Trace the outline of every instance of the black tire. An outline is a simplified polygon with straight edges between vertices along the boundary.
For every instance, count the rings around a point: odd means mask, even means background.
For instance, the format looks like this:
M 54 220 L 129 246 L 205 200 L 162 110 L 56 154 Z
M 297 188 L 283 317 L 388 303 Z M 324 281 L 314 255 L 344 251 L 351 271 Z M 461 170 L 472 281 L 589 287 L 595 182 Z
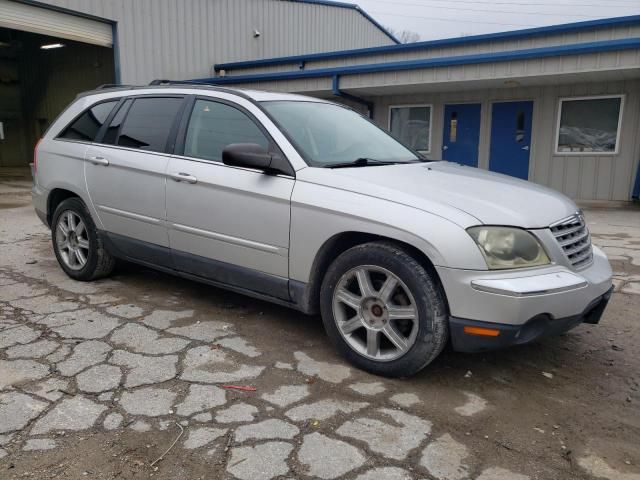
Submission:
M 353 247 L 336 258 L 327 271 L 321 287 L 320 298 L 321 313 L 325 329 L 331 341 L 342 356 L 358 367 L 373 374 L 389 377 L 406 377 L 416 374 L 430 363 L 441 353 L 448 341 L 448 317 L 445 296 L 437 278 L 403 248 L 391 242 L 373 242 Z M 403 356 L 390 361 L 378 361 L 365 357 L 350 346 L 339 330 L 333 311 L 333 293 L 339 281 L 344 274 L 354 268 L 365 265 L 381 267 L 396 275 L 408 288 L 415 301 L 418 313 L 418 331 L 415 342 Z
M 113 270 L 115 266 L 115 259 L 105 248 L 102 241 L 97 232 L 96 227 L 86 206 L 79 197 L 71 197 L 61 202 L 56 208 L 52 218 L 51 228 L 53 248 L 58 262 L 67 275 L 75 280 L 84 281 L 92 281 L 109 275 Z M 71 211 L 81 218 L 85 225 L 89 242 L 89 247 L 85 265 L 80 269 L 75 270 L 67 266 L 63 258 L 56 240 L 56 231 L 61 216 L 67 211 Z

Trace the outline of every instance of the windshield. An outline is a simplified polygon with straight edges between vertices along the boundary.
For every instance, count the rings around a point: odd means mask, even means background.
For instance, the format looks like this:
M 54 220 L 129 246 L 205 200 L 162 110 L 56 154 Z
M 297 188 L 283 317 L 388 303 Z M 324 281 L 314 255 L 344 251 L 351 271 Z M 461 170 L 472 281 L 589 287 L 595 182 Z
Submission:
M 307 162 L 314 166 L 328 166 L 356 162 L 362 159 L 367 159 L 373 164 L 382 162 L 401 163 L 420 161 L 416 154 L 396 140 L 392 136 L 352 110 L 332 104 L 301 101 L 270 101 L 261 103 L 290 138 Z

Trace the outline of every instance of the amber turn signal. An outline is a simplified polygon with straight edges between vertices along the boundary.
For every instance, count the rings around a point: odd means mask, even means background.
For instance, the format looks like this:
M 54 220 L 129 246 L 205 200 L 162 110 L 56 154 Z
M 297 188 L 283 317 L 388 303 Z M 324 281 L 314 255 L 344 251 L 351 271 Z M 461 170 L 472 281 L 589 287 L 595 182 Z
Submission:
M 471 335 L 483 336 L 496 337 L 500 335 L 500 330 L 480 327 L 470 326 L 464 326 L 464 333 Z

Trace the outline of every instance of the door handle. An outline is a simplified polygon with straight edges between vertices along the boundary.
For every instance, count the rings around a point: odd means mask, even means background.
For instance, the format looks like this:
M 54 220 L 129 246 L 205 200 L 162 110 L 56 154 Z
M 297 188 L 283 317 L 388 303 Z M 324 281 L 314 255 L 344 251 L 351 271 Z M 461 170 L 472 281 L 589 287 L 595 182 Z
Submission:
M 89 160 L 92 164 L 97 165 L 108 166 L 109 164 L 109 160 L 103 157 L 99 156 L 91 156 L 90 155 Z
M 180 172 L 176 173 L 170 173 L 169 176 L 175 181 L 179 182 L 183 182 L 183 181 L 188 183 L 193 184 L 197 183 L 197 179 L 196 177 L 189 174 L 187 173 Z
M 522 150 L 530 151 L 529 150 L 530 147 L 529 146 L 526 146 L 522 147 Z
M 449 147 L 446 145 L 441 148 L 444 150 L 448 150 Z

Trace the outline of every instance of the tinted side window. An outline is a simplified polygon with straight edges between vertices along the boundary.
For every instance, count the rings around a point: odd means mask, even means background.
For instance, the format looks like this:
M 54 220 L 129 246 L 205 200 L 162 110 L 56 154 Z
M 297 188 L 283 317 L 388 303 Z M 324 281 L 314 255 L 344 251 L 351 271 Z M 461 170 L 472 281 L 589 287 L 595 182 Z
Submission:
M 101 143 L 108 144 L 115 144 L 117 140 L 119 130 L 122 123 L 130 105 L 131 105 L 133 99 L 127 99 L 121 106 L 116 113 L 112 119 L 102 139 Z
M 222 151 L 227 145 L 235 143 L 255 143 L 268 150 L 270 144 L 269 140 L 252 120 L 244 113 L 238 109 L 222 103 L 204 100 L 197 100 L 194 105 L 186 134 L 184 155 L 199 158 L 217 161 L 222 161 Z
M 118 139 L 117 145 L 149 151 L 163 152 L 173 123 L 183 101 L 183 98 L 139 98 L 134 100 L 122 125 Z
M 115 100 L 97 104 L 84 112 L 71 124 L 67 127 L 59 137 L 60 138 L 87 141 L 93 141 L 105 121 L 113 108 L 119 101 Z

